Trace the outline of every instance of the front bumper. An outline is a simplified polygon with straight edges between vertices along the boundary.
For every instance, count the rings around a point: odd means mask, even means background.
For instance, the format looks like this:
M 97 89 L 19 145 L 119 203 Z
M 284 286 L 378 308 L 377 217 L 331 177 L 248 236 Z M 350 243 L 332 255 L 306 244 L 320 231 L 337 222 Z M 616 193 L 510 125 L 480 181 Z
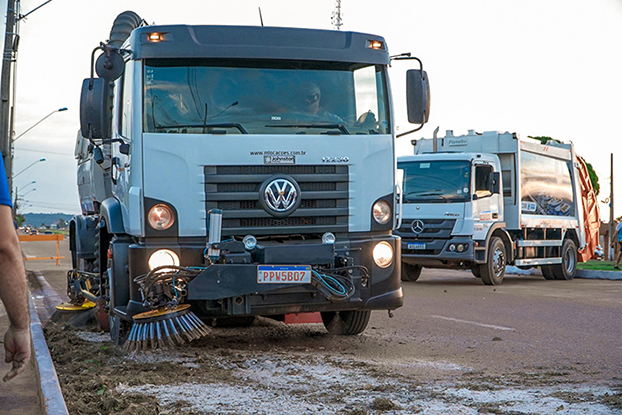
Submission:
M 439 239 L 423 239 L 402 238 L 401 246 L 403 262 L 414 265 L 419 265 L 431 268 L 469 268 L 475 264 L 476 260 L 474 256 L 474 243 L 471 237 L 453 237 L 445 240 Z M 456 249 L 452 250 L 450 248 L 452 244 L 455 248 L 459 245 L 467 248 L 460 252 Z
M 401 269 L 399 238 L 391 235 L 373 236 L 367 234 L 361 237 L 352 237 L 344 242 L 339 240 L 333 245 L 323 245 L 317 241 L 298 241 L 294 243 L 264 244 L 262 252 L 242 253 L 224 257 L 226 263 L 218 263 L 206 266 L 203 257 L 206 242 L 177 240 L 166 242 L 162 241 L 134 244 L 129 247 L 130 301 L 126 309 L 129 315 L 143 311 L 142 298 L 133 279 L 148 272 L 147 260 L 152 253 L 159 249 L 171 249 L 179 255 L 182 266 L 206 267 L 203 271 L 187 285 L 187 300 L 204 316 L 253 315 L 269 315 L 305 312 L 351 310 L 393 310 L 403 305 L 403 296 L 399 277 Z M 258 282 L 258 265 L 309 265 L 318 270 L 343 266 L 363 266 L 368 269 L 369 278 L 361 271 L 354 269 L 351 275 L 355 288 L 354 294 L 346 300 L 340 301 L 326 299 L 312 284 L 263 284 Z M 388 268 L 380 268 L 373 262 L 372 249 L 379 241 L 388 241 L 395 253 L 393 262 Z

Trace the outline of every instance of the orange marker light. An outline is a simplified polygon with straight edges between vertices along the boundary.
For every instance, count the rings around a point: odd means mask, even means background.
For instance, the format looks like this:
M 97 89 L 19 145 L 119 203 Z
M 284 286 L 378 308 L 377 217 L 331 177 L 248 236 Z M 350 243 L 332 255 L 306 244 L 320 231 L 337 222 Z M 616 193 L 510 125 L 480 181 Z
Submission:
M 149 33 L 147 36 L 148 40 L 153 42 L 157 42 L 163 40 L 163 38 L 161 34 L 159 33 Z
M 384 49 L 384 42 L 377 40 L 368 40 L 368 47 L 372 49 L 380 50 Z

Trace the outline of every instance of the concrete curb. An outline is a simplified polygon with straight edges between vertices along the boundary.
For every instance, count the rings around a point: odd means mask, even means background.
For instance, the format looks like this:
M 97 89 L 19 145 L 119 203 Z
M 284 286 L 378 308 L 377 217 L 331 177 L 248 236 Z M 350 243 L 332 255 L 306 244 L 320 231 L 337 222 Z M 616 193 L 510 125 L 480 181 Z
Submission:
M 40 394 L 42 409 L 44 414 L 53 415 L 62 415 L 69 414 L 62 394 L 60 386 L 54 366 L 45 338 L 42 325 L 32 295 L 29 299 L 30 315 L 31 321 L 30 325 L 33 351 L 33 359 L 35 366 L 35 371 L 40 389 Z M 45 281 L 40 273 L 36 272 L 37 278 Z M 52 289 L 46 281 L 47 289 Z M 47 292 L 46 287 L 42 285 L 43 289 Z M 57 297 L 56 293 L 52 290 L 53 295 Z
M 41 286 L 43 293 L 42 292 L 44 310 L 38 310 L 40 314 L 44 314 L 44 320 L 48 320 L 56 310 L 56 306 L 63 302 L 56 292 L 47 281 L 44 277 L 40 271 L 32 271 L 35 275 L 40 286 Z
M 585 270 L 577 270 L 576 278 L 593 279 L 621 280 L 622 280 L 622 271 L 607 271 Z

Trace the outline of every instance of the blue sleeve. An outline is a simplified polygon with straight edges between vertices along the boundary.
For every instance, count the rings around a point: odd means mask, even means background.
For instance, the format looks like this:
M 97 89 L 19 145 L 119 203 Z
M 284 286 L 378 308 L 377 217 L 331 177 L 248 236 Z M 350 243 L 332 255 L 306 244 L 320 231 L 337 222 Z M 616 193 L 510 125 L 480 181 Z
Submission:
M 12 207 L 8 185 L 4 164 L 2 157 L 0 157 L 0 205 L 6 205 Z

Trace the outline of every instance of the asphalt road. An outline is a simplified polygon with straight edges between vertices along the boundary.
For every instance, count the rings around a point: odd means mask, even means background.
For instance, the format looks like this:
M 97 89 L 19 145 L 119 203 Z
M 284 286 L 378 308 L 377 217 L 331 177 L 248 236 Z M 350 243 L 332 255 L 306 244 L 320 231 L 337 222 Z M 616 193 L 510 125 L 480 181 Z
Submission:
M 540 276 L 506 276 L 502 285 L 497 287 L 485 286 L 469 272 L 424 270 L 418 282 L 403 283 L 406 305 L 395 312 L 396 317 L 392 320 L 380 319 L 381 315 L 375 314 L 373 324 L 385 327 L 404 342 L 402 354 L 413 354 L 420 358 L 446 361 L 495 374 L 543 368 L 565 372 L 569 376 L 597 383 L 622 380 L 622 281 L 576 279 L 571 281 L 548 281 Z
M 579 279 L 568 281 L 548 281 L 539 276 L 508 275 L 500 287 L 485 286 L 469 272 L 424 269 L 419 281 L 404 283 L 405 306 L 393 312 L 395 317 L 389 318 L 387 312 L 375 311 L 362 341 L 357 344 L 356 356 L 377 361 L 432 362 L 437 370 L 427 370 L 423 376 L 444 378 L 458 375 L 466 370 L 483 372 L 495 376 L 511 373 L 515 374 L 536 370 L 560 374 L 566 379 L 597 384 L 622 382 L 622 281 Z M 62 241 L 60 254 L 66 257 L 58 268 L 53 260 L 27 261 L 26 265 L 29 270 L 39 270 L 61 297 L 65 299 L 66 272 L 71 264 L 67 241 Z M 47 256 L 55 254 L 55 242 L 22 242 L 22 249 L 27 256 Z

